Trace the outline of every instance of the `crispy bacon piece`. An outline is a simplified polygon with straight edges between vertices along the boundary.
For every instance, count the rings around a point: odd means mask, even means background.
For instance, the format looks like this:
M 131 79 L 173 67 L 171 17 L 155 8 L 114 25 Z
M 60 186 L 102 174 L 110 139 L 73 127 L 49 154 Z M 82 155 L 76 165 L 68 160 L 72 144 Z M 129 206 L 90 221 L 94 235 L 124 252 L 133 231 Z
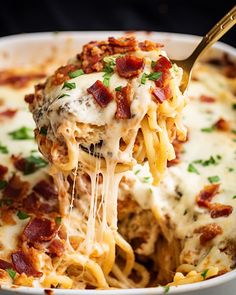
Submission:
M 38 277 L 42 276 L 42 273 L 36 270 L 29 256 L 24 253 L 23 251 L 19 250 L 18 251 L 13 253 L 11 256 L 14 267 L 19 274 L 24 273 L 28 276 L 31 276 Z
M 198 206 L 202 207 L 209 208 L 209 204 L 215 195 L 219 192 L 220 184 L 212 184 L 204 186 L 204 187 L 199 193 L 197 197 L 197 202 Z
M 166 58 L 167 57 L 161 56 L 157 61 L 154 67 L 154 71 L 156 72 L 160 72 L 162 73 L 161 77 L 157 80 L 155 82 L 156 86 L 162 88 L 168 84 L 168 82 L 171 78 L 170 72 L 169 70 L 172 66 L 171 62 Z
M 41 73 L 35 73 L 17 74 L 11 71 L 7 70 L 8 71 L 1 71 L 0 74 L 0 85 L 5 85 L 13 87 L 18 89 L 21 88 L 25 87 L 29 82 L 33 80 L 45 78 L 46 76 L 45 74 Z
M 25 159 L 19 156 L 12 155 L 11 158 L 11 159 L 13 162 L 15 168 L 20 171 L 23 172 L 25 171 Z
M 39 197 L 33 192 L 31 193 L 23 200 L 22 204 L 24 209 L 29 212 L 33 212 L 36 213 L 38 209 L 40 204 Z
M 215 203 L 210 205 L 210 214 L 212 218 L 225 217 L 229 216 L 233 211 L 233 207 L 229 205 L 219 204 L 220 203 Z
M 26 95 L 25 95 L 24 99 L 26 103 L 30 103 L 29 104 L 33 103 L 35 96 L 34 94 L 28 94 Z
M 74 71 L 78 69 L 79 69 L 79 65 L 72 64 L 68 64 L 68 65 L 60 67 L 61 68 L 57 69 L 52 78 L 51 83 L 54 85 L 59 85 L 70 79 L 69 75 L 68 75 L 69 73 Z
M 6 270 L 7 269 L 13 268 L 13 265 L 10 263 L 4 260 L 0 259 L 0 269 Z
M 0 179 L 4 179 L 3 178 L 8 171 L 8 167 L 4 166 L 0 164 Z
M 105 108 L 113 99 L 112 93 L 109 90 L 101 81 L 97 80 L 94 84 L 87 89 L 87 92 L 92 95 L 95 100 L 100 106 L 100 107 Z
M 22 197 L 26 195 L 29 189 L 29 182 L 25 181 L 21 181 L 20 177 L 18 175 L 14 174 L 9 181 L 9 182 L 3 193 L 5 197 L 16 199 L 16 198 L 20 199 Z
M 216 237 L 218 235 L 222 234 L 223 232 L 221 227 L 215 223 L 213 223 L 205 226 L 203 226 L 195 230 L 195 233 L 201 233 L 200 238 L 200 242 L 202 246 L 206 245 L 206 243 L 210 241 Z
M 220 118 L 214 125 L 218 130 L 223 131 L 230 131 L 230 123 L 224 119 L 222 118 Z
M 33 188 L 33 190 L 43 197 L 45 200 L 49 200 L 58 196 L 58 193 L 55 186 L 52 184 L 44 180 L 42 180 L 36 184 Z
M 117 39 L 113 37 L 109 37 L 108 39 L 109 45 L 110 46 L 112 50 L 112 54 L 125 53 L 136 51 L 138 49 L 138 45 L 137 41 L 134 36 L 129 36 L 125 37 L 122 37 Z
M 163 45 L 159 43 L 154 42 L 149 40 L 146 40 L 142 42 L 138 42 L 140 43 L 138 44 L 140 49 L 144 51 L 150 51 L 163 47 Z
M 11 209 L 7 208 L 4 210 L 2 210 L 1 215 L 1 221 L 6 224 L 9 225 L 15 225 L 16 223 L 13 217 L 14 215 L 15 217 L 15 212 Z
M 1 120 L 3 118 L 13 118 L 17 112 L 17 110 L 15 109 L 7 109 L 4 111 L 0 112 L 0 116 Z
M 45 218 L 32 218 L 25 228 L 23 232 L 23 239 L 28 241 L 29 242 L 34 243 L 38 243 L 42 242 L 49 241 L 54 237 L 57 231 L 57 228 L 55 222 Z
M 183 150 L 183 145 L 188 139 L 187 137 L 186 141 L 181 141 L 176 138 L 175 138 L 172 144 L 173 144 L 173 145 L 175 152 L 176 158 L 172 160 L 167 162 L 167 167 L 170 167 L 175 165 L 179 163 L 180 161 L 180 155 Z
M 58 256 L 58 257 L 62 256 L 65 250 L 65 248 L 64 244 L 61 240 L 57 239 L 54 239 L 50 244 L 48 248 L 49 253 L 53 255 L 54 256 Z
M 117 91 L 116 94 L 117 109 L 115 117 L 118 119 L 127 119 L 131 118 L 131 113 L 130 109 L 131 97 L 130 99 L 131 92 L 131 88 L 130 84 L 127 84 L 127 86 L 122 88 L 121 91 Z
M 158 103 L 162 103 L 166 100 L 170 99 L 172 96 L 172 92 L 170 87 L 168 86 L 170 85 L 167 85 L 162 88 L 157 87 L 153 89 L 152 88 L 152 93 L 153 97 L 157 100 Z
M 144 66 L 144 62 L 142 58 L 139 58 L 135 56 L 129 55 L 127 55 L 123 57 L 118 57 L 116 60 L 116 68 L 119 75 L 120 76 L 126 78 L 131 78 L 139 75 Z
M 200 99 L 201 102 L 210 103 L 214 103 L 215 102 L 215 98 L 214 98 L 210 96 L 205 95 L 201 95 L 199 99 Z

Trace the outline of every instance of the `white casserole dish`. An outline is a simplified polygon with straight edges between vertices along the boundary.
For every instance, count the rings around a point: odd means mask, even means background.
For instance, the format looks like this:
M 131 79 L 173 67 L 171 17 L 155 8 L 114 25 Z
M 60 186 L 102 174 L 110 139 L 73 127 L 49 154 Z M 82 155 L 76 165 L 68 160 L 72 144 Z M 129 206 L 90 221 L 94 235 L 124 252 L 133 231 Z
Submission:
M 66 32 L 62 33 L 46 33 L 26 34 L 0 38 L 0 70 L 20 66 L 45 65 L 49 72 L 53 68 L 65 63 L 69 57 L 74 55 L 80 51 L 82 45 L 92 40 L 104 39 L 108 36 L 119 36 L 125 34 L 122 32 Z M 236 270 L 218 277 L 199 283 L 175 287 L 171 287 L 168 294 L 208 295 L 212 293 L 218 295 L 223 294 L 228 295 L 235 294 L 236 282 Z M 188 35 L 153 32 L 139 32 L 135 35 L 140 39 L 150 39 L 165 44 L 165 49 L 170 57 L 180 59 L 188 56 L 199 41 L 200 37 Z M 21 287 L 8 290 L 4 288 L 0 289 L 0 295 L 7 294 L 43 294 L 84 295 L 95 294 L 99 295 L 122 294 L 128 295 L 155 294 L 163 294 L 165 290 L 161 287 L 155 288 L 120 290 L 101 290 L 97 291 L 91 290 L 63 290 L 55 289 L 51 291 L 41 289 Z M 236 50 L 228 45 L 219 42 L 214 48 L 208 51 L 207 55 L 213 57 L 221 55 L 225 52 L 234 59 L 236 59 Z

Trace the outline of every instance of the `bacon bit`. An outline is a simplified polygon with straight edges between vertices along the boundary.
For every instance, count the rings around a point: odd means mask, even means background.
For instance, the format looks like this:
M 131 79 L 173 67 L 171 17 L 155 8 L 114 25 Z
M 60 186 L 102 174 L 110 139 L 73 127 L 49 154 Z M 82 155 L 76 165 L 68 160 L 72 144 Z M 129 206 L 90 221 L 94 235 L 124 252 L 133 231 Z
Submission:
M 233 211 L 233 207 L 229 205 L 219 204 L 220 203 L 215 203 L 210 205 L 210 213 L 212 218 L 225 217 L 229 216 Z
M 136 57 L 131 55 L 129 55 L 122 57 L 118 57 L 116 60 L 116 68 L 119 75 L 120 76 L 125 78 L 129 78 L 134 77 L 139 75 L 144 66 L 144 60 L 141 58 Z
M 36 184 L 33 188 L 33 190 L 43 197 L 44 199 L 49 200 L 58 196 L 58 193 L 55 186 L 44 180 L 42 180 Z
M 109 90 L 101 81 L 97 80 L 94 84 L 87 89 L 87 92 L 92 95 L 95 100 L 99 105 L 99 106 L 103 108 L 107 106 L 113 99 L 113 97 L 110 91 Z
M 29 182 L 20 180 L 20 177 L 15 174 L 14 174 L 9 181 L 8 185 L 6 188 L 3 193 L 5 197 L 18 199 L 26 195 L 29 189 Z
M 215 223 L 213 223 L 199 228 L 194 231 L 196 233 L 201 233 L 200 237 L 200 241 L 201 245 L 205 245 L 205 244 L 213 239 L 218 235 L 222 234 L 223 232 L 222 228 L 218 225 Z
M 79 69 L 79 65 L 72 64 L 68 64 L 68 65 L 60 67 L 61 68 L 57 69 L 52 78 L 51 83 L 54 85 L 59 85 L 70 79 L 70 78 L 68 74 L 70 73 L 68 72 L 72 72 L 78 69 Z
M 181 141 L 176 138 L 175 138 L 172 144 L 173 144 L 173 145 L 175 152 L 176 158 L 172 160 L 167 162 L 167 167 L 170 167 L 176 165 L 180 162 L 180 155 L 183 150 L 183 145 L 187 140 L 183 142 L 184 141 Z
M 2 120 L 2 117 L 13 118 L 15 115 L 17 111 L 16 109 L 7 109 L 7 110 L 0 112 L 0 117 Z
M 57 230 L 55 222 L 45 218 L 32 218 L 25 228 L 23 232 L 23 239 L 28 241 L 29 242 L 34 243 L 38 243 L 42 242 L 49 241 L 55 236 Z
M 137 50 L 138 49 L 138 45 L 137 41 L 134 36 L 125 36 L 127 37 L 122 37 L 117 39 L 113 37 L 109 37 L 108 40 L 109 44 L 112 49 L 113 54 L 122 53 L 132 52 Z
M 115 115 L 116 119 L 130 119 L 131 117 L 130 105 L 130 101 L 131 87 L 129 83 L 127 86 L 122 88 L 121 91 L 117 91 L 116 94 L 117 110 Z
M 204 187 L 199 193 L 197 197 L 197 203 L 199 207 L 202 207 L 209 208 L 209 204 L 215 195 L 219 192 L 220 184 L 212 184 L 204 186 Z
M 166 87 L 160 88 L 156 87 L 156 88 L 151 90 L 153 91 L 151 92 L 154 97 L 157 101 L 157 102 L 161 104 L 162 103 L 166 100 L 170 99 L 173 95 L 172 96 L 172 91 L 170 87 L 169 86 L 169 85 L 164 86 Z
M 61 240 L 57 239 L 54 239 L 50 244 L 48 249 L 49 253 L 53 255 L 54 256 L 58 256 L 58 257 L 62 256 L 65 250 L 65 248 L 64 244 Z
M 223 131 L 228 131 L 230 130 L 230 126 L 229 122 L 222 118 L 220 118 L 214 125 L 218 130 Z
M 30 103 L 29 104 L 33 103 L 35 97 L 34 94 L 28 94 L 26 95 L 25 95 L 24 99 L 26 103 Z
M 11 159 L 13 162 L 15 168 L 20 171 L 23 172 L 25 171 L 25 159 L 20 157 L 21 156 L 17 156 L 13 155 L 12 154 Z
M 32 212 L 36 213 L 39 207 L 40 203 L 39 201 L 39 197 L 33 192 L 31 193 L 24 199 L 22 204 L 24 209 L 28 211 L 28 212 Z
M 6 270 L 7 269 L 13 268 L 13 265 L 10 263 L 4 260 L 0 259 L 0 269 Z
M 161 88 L 167 85 L 167 83 L 171 78 L 170 72 L 169 70 L 172 66 L 171 62 L 166 58 L 167 57 L 161 56 L 157 61 L 154 67 L 154 71 L 158 72 L 162 72 L 162 73 L 161 77 L 157 80 L 155 82 L 156 86 Z
M 46 75 L 41 73 L 35 73 L 21 74 L 17 74 L 10 71 L 1 71 L 0 74 L 0 85 L 5 85 L 10 86 L 17 89 L 25 87 L 31 80 L 41 79 L 46 77 Z
M 214 103 L 215 102 L 215 98 L 209 96 L 203 95 L 200 96 L 200 100 L 201 102 L 210 103 Z
M 28 276 L 31 276 L 38 277 L 42 276 L 42 273 L 36 270 L 34 266 L 31 261 L 30 257 L 27 256 L 23 251 L 19 250 L 16 252 L 14 252 L 11 256 L 14 267 L 19 274 L 24 273 Z
M 4 166 L 0 164 L 0 179 L 4 179 L 3 178 L 8 171 L 8 167 Z
M 161 48 L 165 45 L 163 45 L 159 43 L 154 42 L 149 40 L 145 40 L 144 42 L 139 42 L 139 44 L 138 44 L 140 49 L 144 51 L 150 51 L 160 48 Z
M 9 209 L 5 210 L 2 210 L 1 214 L 1 218 L 2 222 L 8 225 L 15 225 L 16 223 L 13 217 L 13 213 L 15 216 L 15 212 L 14 214 L 13 210 Z

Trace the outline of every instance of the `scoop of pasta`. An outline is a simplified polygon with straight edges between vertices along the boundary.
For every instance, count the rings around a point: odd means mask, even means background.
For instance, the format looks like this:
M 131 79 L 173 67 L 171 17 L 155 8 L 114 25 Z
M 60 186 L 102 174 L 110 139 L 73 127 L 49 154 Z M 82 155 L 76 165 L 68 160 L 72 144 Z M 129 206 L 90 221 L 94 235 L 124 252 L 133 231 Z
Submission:
M 176 158 L 172 142 L 177 136 L 180 140 L 185 138 L 186 131 L 181 121 L 182 110 L 186 103 L 186 99 L 179 90 L 182 72 L 176 65 L 172 65 L 161 45 L 150 41 L 138 42 L 133 36 L 119 39 L 111 38 L 106 41 L 92 42 L 84 46 L 81 54 L 79 54 L 65 66 L 58 69 L 53 76 L 49 77 L 45 84 L 36 86 L 34 95 L 25 96 L 37 126 L 35 133 L 40 152 L 53 164 L 51 172 L 58 187 L 61 212 L 67 232 L 78 236 L 79 246 L 75 250 L 70 244 L 70 238 L 66 239 L 71 253 L 61 260 L 66 265 L 76 265 L 83 269 L 80 279 L 87 275 L 82 283 L 89 279 L 89 284 L 96 287 L 105 288 L 109 286 L 145 286 L 149 280 L 142 266 L 136 263 L 132 248 L 117 232 L 117 198 L 118 186 L 123 173 L 131 168 L 136 162 L 143 163 L 147 158 L 153 178 L 155 185 L 162 179 L 168 161 Z M 91 196 L 83 201 L 77 193 L 77 179 L 78 171 L 85 173 L 89 176 L 91 184 Z M 80 205 L 77 209 L 77 215 L 71 219 L 77 220 L 76 233 L 71 229 L 70 214 L 76 198 L 80 198 Z M 141 279 L 139 283 L 134 283 L 129 277 L 134 269 L 139 272 Z M 117 244 L 125 261 L 122 266 L 117 263 L 116 250 Z M 100 175 L 102 179 L 102 188 L 98 190 Z M 68 181 L 68 175 L 72 177 L 72 181 Z
M 94 156 L 101 158 L 101 167 L 106 168 L 107 160 L 117 162 L 116 171 L 123 171 L 128 169 L 137 162 L 141 163 L 148 159 L 155 185 L 161 180 L 168 161 L 174 159 L 175 155 L 172 142 L 176 135 L 183 140 L 186 132 L 181 122 L 181 113 L 186 101 L 179 89 L 182 74 L 182 70 L 170 62 L 163 50 L 161 45 L 148 41 L 138 43 L 134 37 L 115 39 L 110 37 L 108 41 L 92 42 L 84 46 L 83 51 L 67 65 L 58 69 L 44 84 L 36 87 L 34 99 L 29 104 L 37 126 L 36 137 L 41 151 L 47 159 L 63 171 L 70 171 L 76 167 L 79 162 L 89 169 L 94 169 Z

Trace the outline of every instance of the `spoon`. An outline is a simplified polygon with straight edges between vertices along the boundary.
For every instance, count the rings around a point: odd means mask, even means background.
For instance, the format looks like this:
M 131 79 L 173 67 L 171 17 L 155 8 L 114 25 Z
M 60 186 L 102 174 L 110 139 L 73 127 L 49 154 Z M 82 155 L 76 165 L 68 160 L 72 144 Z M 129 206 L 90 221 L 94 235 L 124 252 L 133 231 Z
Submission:
M 171 62 L 176 64 L 183 69 L 183 74 L 181 83 L 180 88 L 182 92 L 183 93 L 184 93 L 188 86 L 191 78 L 192 69 L 195 63 L 202 54 L 217 41 L 232 27 L 236 24 L 236 5 L 207 33 L 204 37 L 203 37 L 201 41 L 190 56 L 187 58 L 183 60 L 170 60 L 173 61 Z

